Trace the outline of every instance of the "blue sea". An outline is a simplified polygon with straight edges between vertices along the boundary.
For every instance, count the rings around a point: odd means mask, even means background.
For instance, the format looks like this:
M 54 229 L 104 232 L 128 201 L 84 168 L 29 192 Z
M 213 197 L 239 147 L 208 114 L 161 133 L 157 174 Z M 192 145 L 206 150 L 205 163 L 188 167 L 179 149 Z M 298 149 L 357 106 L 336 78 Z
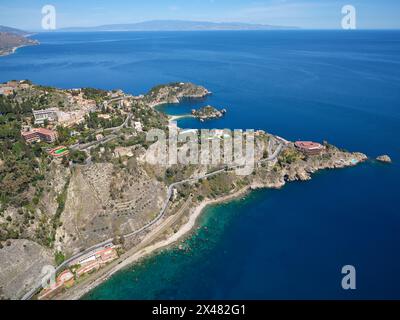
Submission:
M 372 160 L 354 168 L 319 172 L 308 182 L 287 184 L 282 190 L 262 190 L 226 204 L 209 207 L 200 218 L 198 229 L 184 241 L 183 250 L 175 247 L 162 251 L 119 273 L 87 295 L 85 299 L 388 299 L 400 298 L 400 212 L 399 208 L 400 154 L 400 32 L 396 31 L 295 31 L 198 32 L 52 33 L 35 35 L 42 45 L 18 49 L 16 54 L 0 58 L 0 81 L 15 79 L 29 79 L 36 83 L 64 88 L 93 87 L 108 89 L 120 88 L 132 94 L 140 94 L 161 83 L 190 81 L 206 87 L 214 93 L 204 102 L 190 102 L 162 107 L 167 112 L 173 114 L 187 113 L 190 109 L 208 104 L 229 110 L 225 118 L 201 124 L 192 118 L 178 122 L 183 127 L 263 129 L 291 140 L 324 140 L 349 150 L 365 152 Z M 344 265 L 353 265 L 356 269 L 356 290 L 343 291 L 341 270 Z M 390 166 L 378 163 L 372 159 L 381 154 L 389 154 L 394 161 Z

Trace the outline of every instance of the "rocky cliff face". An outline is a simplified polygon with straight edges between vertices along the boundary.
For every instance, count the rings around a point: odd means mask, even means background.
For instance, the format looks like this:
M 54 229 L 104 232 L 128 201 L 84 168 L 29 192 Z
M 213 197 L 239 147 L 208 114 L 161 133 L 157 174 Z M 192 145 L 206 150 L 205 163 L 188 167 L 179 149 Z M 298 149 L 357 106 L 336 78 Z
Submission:
M 166 187 L 164 183 L 158 181 L 143 165 L 138 164 L 131 156 L 131 160 L 124 161 L 125 165 L 117 166 L 111 163 L 98 163 L 70 168 L 59 165 L 52 165 L 49 173 L 44 192 L 35 213 L 25 213 L 34 218 L 19 236 L 30 240 L 12 240 L 3 242 L 0 251 L 0 285 L 4 298 L 18 298 L 34 284 L 34 280 L 40 279 L 40 272 L 43 265 L 55 265 L 55 252 L 60 251 L 67 257 L 102 241 L 137 230 L 150 221 L 157 215 L 166 197 Z M 17 209 L 10 207 L 6 212 L 6 216 L 12 216 L 11 224 L 16 226 L 24 224 L 25 214 L 19 214 Z M 49 248 L 46 243 L 47 238 L 51 238 L 54 224 L 56 227 L 54 244 Z M 60 211 L 60 198 L 63 198 L 64 208 Z M 8 222 L 5 218 L 0 217 L 0 224 Z
M 312 174 L 320 170 L 331 169 L 336 169 L 354 166 L 369 159 L 365 154 L 356 152 L 354 153 L 343 151 L 335 147 L 331 146 L 326 149 L 318 155 L 307 156 L 298 151 L 291 143 L 283 151 L 279 158 L 265 166 L 258 166 L 256 174 L 251 177 L 250 185 L 254 188 L 282 188 L 287 182 L 298 181 L 306 181 L 312 179 Z
M 10 240 L 8 244 L 4 248 L 0 250 L 0 299 L 18 299 L 27 291 L 41 279 L 41 272 L 43 267 L 47 265 L 53 265 L 54 261 L 53 255 L 50 249 L 44 247 L 32 241 L 23 239 L 19 240 Z
M 166 187 L 147 173 L 144 167 L 128 164 L 122 168 L 109 163 L 99 163 L 88 166 L 75 168 L 70 181 L 65 207 L 61 219 L 62 225 L 57 232 L 57 241 L 56 248 L 68 254 L 76 253 L 85 248 L 108 239 L 135 231 L 153 219 L 158 212 L 166 196 Z

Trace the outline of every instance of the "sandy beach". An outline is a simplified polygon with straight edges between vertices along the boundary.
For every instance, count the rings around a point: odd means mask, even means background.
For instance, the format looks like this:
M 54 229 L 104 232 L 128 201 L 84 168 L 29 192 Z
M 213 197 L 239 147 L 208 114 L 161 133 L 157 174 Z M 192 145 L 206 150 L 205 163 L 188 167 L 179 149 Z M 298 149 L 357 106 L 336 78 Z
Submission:
M 248 186 L 240 190 L 217 199 L 207 199 L 203 201 L 191 211 L 188 221 L 180 227 L 178 231 L 167 238 L 153 244 L 147 245 L 143 248 L 137 250 L 137 247 L 131 249 L 124 255 L 128 258 L 121 258 L 123 261 L 118 261 L 92 275 L 95 279 L 86 281 L 73 287 L 64 293 L 56 297 L 55 299 L 66 300 L 77 300 L 111 277 L 115 273 L 136 263 L 142 259 L 150 255 L 155 253 L 159 250 L 172 245 L 178 241 L 189 235 L 192 230 L 196 227 L 197 221 L 206 207 L 210 205 L 216 204 L 238 198 L 244 195 L 249 191 L 250 187 Z M 164 230 L 165 226 L 169 224 L 172 217 L 174 216 L 171 216 L 158 226 L 148 235 L 143 239 L 142 243 L 148 243 L 153 242 L 160 236 L 159 232 Z
M 209 200 L 205 200 L 198 205 L 198 206 L 194 208 L 189 217 L 189 220 L 185 224 L 180 227 L 179 231 L 173 234 L 173 235 L 166 239 L 149 246 L 143 249 L 130 257 L 116 267 L 110 274 L 111 275 L 119 270 L 128 266 L 159 249 L 164 248 L 180 240 L 187 235 L 193 230 L 196 225 L 197 220 L 207 206 L 227 201 L 239 197 L 247 192 L 248 188 L 245 188 L 236 192 L 218 199 Z

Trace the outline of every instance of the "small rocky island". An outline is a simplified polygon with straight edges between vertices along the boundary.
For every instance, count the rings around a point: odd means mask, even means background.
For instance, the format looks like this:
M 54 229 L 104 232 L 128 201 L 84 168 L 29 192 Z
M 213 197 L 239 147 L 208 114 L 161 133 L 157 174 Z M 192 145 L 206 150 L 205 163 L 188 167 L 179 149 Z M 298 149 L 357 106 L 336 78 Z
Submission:
M 194 117 L 198 118 L 201 122 L 204 122 L 205 120 L 216 119 L 223 117 L 226 113 L 226 109 L 223 109 L 219 110 L 209 105 L 196 110 L 194 108 L 191 113 Z
M 387 155 L 382 155 L 380 156 L 379 156 L 375 159 L 378 161 L 384 163 L 392 163 L 392 162 L 391 158 Z

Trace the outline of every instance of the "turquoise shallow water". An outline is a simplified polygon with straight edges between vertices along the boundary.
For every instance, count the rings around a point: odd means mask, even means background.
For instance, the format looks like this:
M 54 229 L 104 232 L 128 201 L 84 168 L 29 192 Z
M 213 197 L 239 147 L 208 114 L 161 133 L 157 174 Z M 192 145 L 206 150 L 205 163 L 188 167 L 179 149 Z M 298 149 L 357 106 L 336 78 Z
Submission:
M 142 299 L 156 299 L 165 294 L 172 294 L 171 299 L 175 298 L 179 298 L 180 294 L 188 295 L 187 289 L 191 289 L 181 287 L 183 282 L 192 272 L 194 266 L 202 266 L 203 269 L 208 263 L 205 257 L 216 253 L 218 245 L 222 238 L 224 233 L 230 225 L 230 221 L 236 215 L 231 211 L 237 206 L 236 210 L 256 195 L 252 195 L 245 200 L 241 201 L 234 201 L 228 204 L 211 207 L 204 211 L 200 219 L 196 228 L 183 244 L 181 243 L 179 247 L 175 246 L 162 250 L 161 254 L 157 254 L 145 259 L 133 267 L 123 271 L 111 279 L 108 283 L 89 294 L 83 299 L 136 299 L 139 297 Z M 154 286 L 155 281 L 165 283 L 162 287 Z M 173 293 L 172 287 L 176 288 L 180 286 L 179 293 Z M 176 277 L 179 271 L 180 276 Z M 164 267 L 160 268 L 160 264 Z
M 109 89 L 120 88 L 135 94 L 145 92 L 154 85 L 174 81 L 191 81 L 205 86 L 214 93 L 207 101 L 163 106 L 168 113 L 185 113 L 195 106 L 209 104 L 229 110 L 223 119 L 202 124 L 191 118 L 178 122 L 184 127 L 263 129 L 292 140 L 300 139 L 325 140 L 347 149 L 365 152 L 373 158 L 386 152 L 394 159 L 393 165 L 383 165 L 371 161 L 355 168 L 317 173 L 311 182 L 290 184 L 281 190 L 266 190 L 253 193 L 244 200 L 210 208 L 201 219 L 201 229 L 186 241 L 187 252 L 174 249 L 164 251 L 118 274 L 88 295 L 85 299 L 131 299 L 218 298 L 222 299 L 363 298 L 400 298 L 400 215 L 399 211 L 400 151 L 399 143 L 400 109 L 400 31 L 278 31 L 271 32 L 107 33 L 86 33 L 39 34 L 40 46 L 22 48 L 14 55 L 0 58 L 0 81 L 28 78 L 37 83 L 68 88 L 87 86 Z M 341 267 L 347 264 L 355 265 L 357 272 L 357 290 L 349 292 L 341 289 Z

